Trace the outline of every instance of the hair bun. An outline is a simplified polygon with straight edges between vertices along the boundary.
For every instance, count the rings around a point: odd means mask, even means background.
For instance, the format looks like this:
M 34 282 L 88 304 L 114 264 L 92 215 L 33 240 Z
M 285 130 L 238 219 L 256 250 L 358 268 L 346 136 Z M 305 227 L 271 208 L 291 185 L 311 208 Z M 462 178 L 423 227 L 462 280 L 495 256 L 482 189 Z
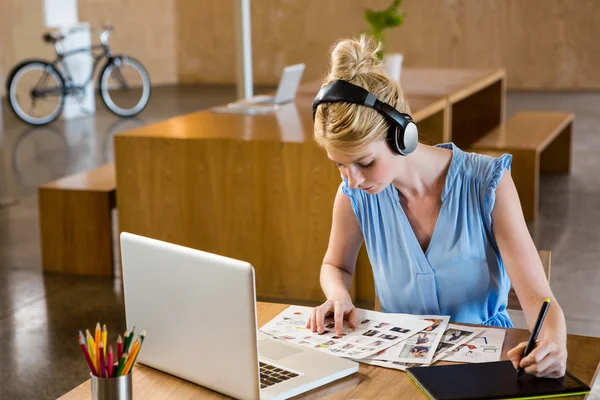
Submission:
M 359 39 L 345 39 L 338 42 L 335 46 L 331 54 L 331 68 L 329 76 L 330 80 L 339 79 L 349 81 L 359 75 L 368 73 L 381 68 L 381 62 L 377 54 L 382 49 L 382 44 L 363 34 Z

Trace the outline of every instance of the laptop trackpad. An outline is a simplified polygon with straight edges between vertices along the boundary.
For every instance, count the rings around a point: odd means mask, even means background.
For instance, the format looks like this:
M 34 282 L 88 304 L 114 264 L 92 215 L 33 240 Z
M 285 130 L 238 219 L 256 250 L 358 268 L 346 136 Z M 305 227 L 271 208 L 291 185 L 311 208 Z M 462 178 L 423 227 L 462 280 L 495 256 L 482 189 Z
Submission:
M 263 340 L 259 342 L 259 355 L 273 360 L 279 360 L 294 354 L 302 352 L 303 350 L 298 348 L 280 343 L 275 340 Z

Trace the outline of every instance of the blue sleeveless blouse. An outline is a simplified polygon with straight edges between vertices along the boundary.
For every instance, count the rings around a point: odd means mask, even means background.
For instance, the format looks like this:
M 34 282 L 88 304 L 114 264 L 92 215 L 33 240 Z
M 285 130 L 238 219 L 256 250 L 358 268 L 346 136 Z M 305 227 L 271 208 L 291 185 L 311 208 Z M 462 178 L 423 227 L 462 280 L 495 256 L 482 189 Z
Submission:
M 510 169 L 512 156 L 505 154 L 498 158 L 462 151 L 452 143 L 436 145 L 452 151 L 452 156 L 441 198 L 442 202 L 437 222 L 427 250 L 423 251 L 401 205 L 397 189 L 391 184 L 378 194 L 369 194 L 359 189 L 350 189 L 343 177 L 342 191 L 349 198 L 363 234 L 374 276 L 376 292 L 384 312 L 443 315 L 450 315 L 451 321 L 505 327 L 513 327 L 506 310 L 510 283 L 492 229 L 492 212 L 494 205 L 496 187 L 505 169 Z

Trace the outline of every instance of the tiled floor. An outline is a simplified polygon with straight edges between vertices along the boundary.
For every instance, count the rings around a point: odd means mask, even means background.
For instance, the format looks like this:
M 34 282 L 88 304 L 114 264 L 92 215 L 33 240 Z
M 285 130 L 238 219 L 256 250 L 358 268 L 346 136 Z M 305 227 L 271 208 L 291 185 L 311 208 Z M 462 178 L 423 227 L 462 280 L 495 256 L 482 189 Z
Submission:
M 96 116 L 66 123 L 59 120 L 50 127 L 33 129 L 17 121 L 4 104 L 2 109 L 3 123 L 0 127 L 0 203 L 16 200 L 14 205 L 0 208 L 0 399 L 54 399 L 85 380 L 87 375 L 76 339 L 78 329 L 92 328 L 98 319 L 107 324 L 112 332 L 124 330 L 124 312 L 120 280 L 111 279 L 67 277 L 41 273 L 36 189 L 39 184 L 112 161 L 112 136 L 118 132 L 229 101 L 235 97 L 234 88 L 220 87 L 187 86 L 155 88 L 148 108 L 137 119 L 121 120 L 111 114 L 99 103 Z M 570 176 L 544 176 L 541 181 L 540 219 L 530 228 L 538 247 L 553 251 L 552 287 L 566 314 L 570 333 L 600 336 L 600 299 L 597 295 L 600 284 L 600 210 L 598 206 L 600 195 L 600 132 L 600 93 L 510 93 L 507 100 L 508 116 L 521 109 L 549 109 L 572 110 L 576 115 L 573 155 L 573 170 Z M 516 313 L 511 313 L 515 322 L 522 326 L 522 318 Z

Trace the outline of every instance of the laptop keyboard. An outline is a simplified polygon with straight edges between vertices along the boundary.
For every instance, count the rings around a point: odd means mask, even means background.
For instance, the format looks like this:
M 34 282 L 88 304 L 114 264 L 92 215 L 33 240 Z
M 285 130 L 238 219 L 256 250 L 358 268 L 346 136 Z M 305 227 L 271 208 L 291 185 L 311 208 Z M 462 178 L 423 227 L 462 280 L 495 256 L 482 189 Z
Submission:
M 298 374 L 260 361 L 260 379 L 261 389 L 269 387 L 296 377 L 299 376 Z

